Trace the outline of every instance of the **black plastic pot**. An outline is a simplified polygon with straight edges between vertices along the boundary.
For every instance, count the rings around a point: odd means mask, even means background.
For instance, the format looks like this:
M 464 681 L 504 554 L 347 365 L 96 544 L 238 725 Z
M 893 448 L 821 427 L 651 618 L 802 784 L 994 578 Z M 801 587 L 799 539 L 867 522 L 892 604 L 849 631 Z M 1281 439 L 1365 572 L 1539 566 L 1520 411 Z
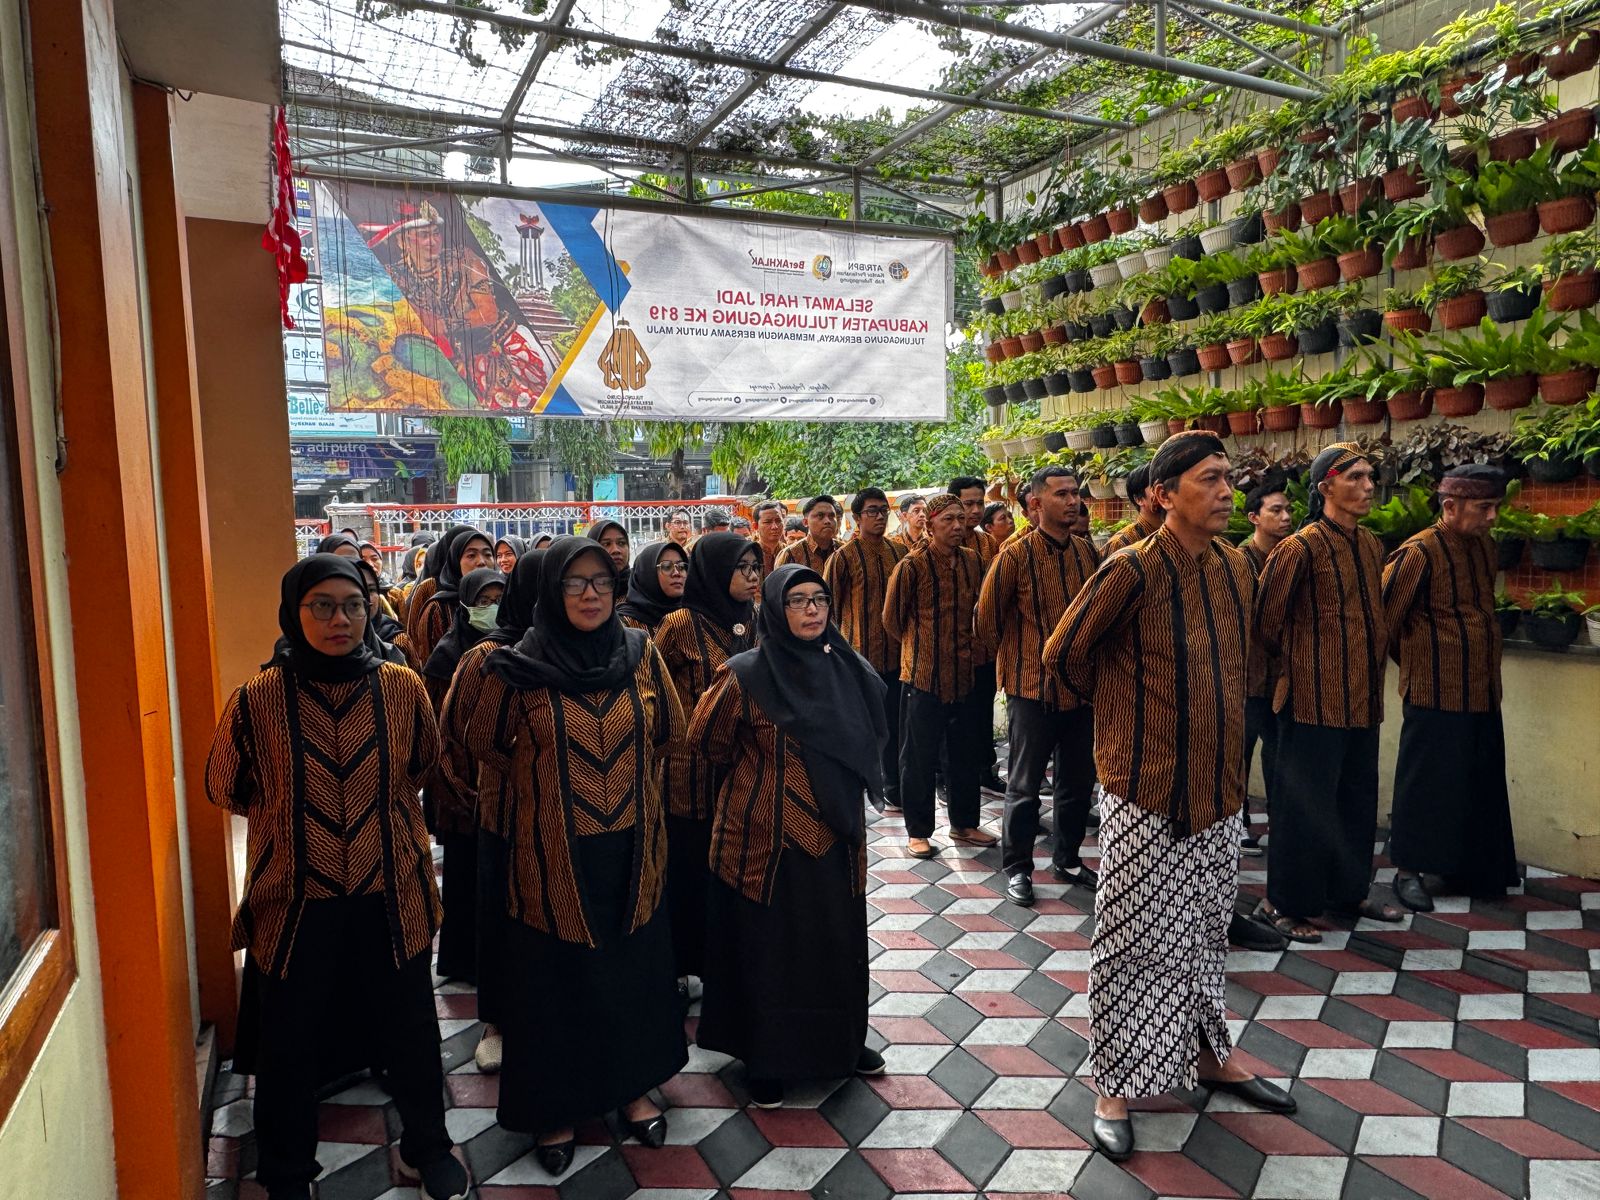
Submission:
M 1063 432 L 1055 431 L 1046 434 L 1044 438 L 1046 450 L 1052 452 L 1057 452 L 1066 449 L 1066 437 Z
M 1578 458 L 1563 455 L 1550 457 L 1530 458 L 1525 463 L 1529 477 L 1536 482 L 1545 483 L 1558 483 L 1570 481 L 1578 476 L 1582 468 L 1582 463 Z
M 1086 393 L 1096 390 L 1092 372 L 1088 369 L 1073 369 L 1068 372 L 1070 386 L 1072 391 L 1078 393 Z
M 1497 570 L 1512 570 L 1520 563 L 1526 547 L 1526 539 L 1519 537 L 1496 538 L 1497 552 Z
M 1236 218 L 1232 224 L 1233 240 L 1238 244 L 1257 244 L 1264 238 L 1264 226 L 1261 214 L 1257 212 Z
M 1581 616 L 1576 611 L 1560 617 L 1529 612 L 1523 615 L 1523 627 L 1528 636 L 1535 644 L 1548 648 L 1562 648 L 1571 644 L 1577 637 L 1581 627 Z
M 1180 377 L 1189 377 L 1197 374 L 1201 371 L 1197 350 L 1192 347 L 1184 347 L 1171 352 L 1167 357 L 1167 361 L 1171 369 L 1172 373 Z
M 1127 422 L 1115 424 L 1115 443 L 1119 446 L 1131 446 L 1143 444 L 1143 438 L 1138 422 Z
M 1176 295 L 1166 297 L 1169 316 L 1174 321 L 1184 321 L 1196 318 L 1199 314 L 1199 308 L 1194 298 Z
M 1168 359 L 1164 357 L 1141 357 L 1140 364 L 1144 380 L 1153 382 L 1167 379 L 1172 375 L 1173 371 Z
M 1093 315 L 1088 318 L 1089 326 L 1095 337 L 1105 337 L 1111 334 L 1115 324 L 1114 319 L 1109 312 Z
M 1035 401 L 1044 399 L 1047 393 L 1044 377 L 1036 377 L 1024 381 L 1023 385 L 1028 400 Z
M 1021 403 L 1026 401 L 1027 397 L 1026 390 L 1021 382 L 1004 385 L 1004 391 L 1006 400 L 1011 403 Z
M 1043 299 L 1050 300 L 1066 294 L 1068 290 L 1066 280 L 1063 275 L 1058 274 L 1044 278 L 1041 282 L 1041 295 Z
M 1367 344 L 1376 341 L 1382 331 L 1382 322 L 1381 313 L 1373 309 L 1359 309 L 1344 314 L 1338 321 L 1338 341 L 1340 345 L 1347 348 Z
M 1261 296 L 1260 285 L 1257 275 L 1249 275 L 1226 284 L 1230 305 L 1234 307 L 1240 307 L 1253 302 Z
M 1217 284 L 1199 289 L 1196 293 L 1195 300 L 1200 312 L 1209 315 L 1226 310 L 1230 304 L 1228 285 Z
M 1496 610 L 1495 615 L 1500 627 L 1502 638 L 1509 638 L 1516 628 L 1523 614 L 1521 609 L 1512 609 Z
M 1488 317 L 1497 323 L 1508 323 L 1528 318 L 1536 310 L 1541 294 L 1540 288 L 1536 284 L 1524 289 L 1489 290 L 1484 293 Z
M 1125 305 L 1119 304 L 1111 306 L 1109 312 L 1118 330 L 1126 331 L 1132 329 L 1137 321 L 1137 313 L 1131 308 Z
M 1075 294 L 1089 291 L 1092 287 L 1092 281 L 1088 269 L 1078 269 L 1067 272 L 1064 277 L 1068 291 Z
M 1007 399 L 1005 386 L 992 386 L 983 389 L 983 395 L 986 405 L 993 407 L 997 407 L 1006 403 Z
M 1093 333 L 1087 323 L 1068 321 L 1064 325 L 1069 342 L 1087 340 Z
M 1198 235 L 1190 235 L 1176 239 L 1173 244 L 1174 257 L 1197 261 L 1203 257 L 1204 251 Z
M 1049 394 L 1057 396 L 1064 395 L 1072 389 L 1069 372 L 1063 371 L 1050 374 L 1046 378 L 1046 386 Z
M 982 309 L 985 313 L 998 316 L 1003 314 L 1005 310 L 1002 301 L 997 297 L 986 298 L 982 302 Z
M 1300 353 L 1304 355 L 1322 354 L 1332 352 L 1340 340 L 1338 324 L 1331 318 L 1318 325 L 1297 331 L 1296 335 Z
M 1108 423 L 1094 427 L 1091 432 L 1092 442 L 1093 447 L 1104 449 L 1113 448 L 1118 444 L 1116 424 Z
M 1554 572 L 1569 572 L 1581 569 L 1589 553 L 1590 543 L 1587 539 L 1568 537 L 1560 535 L 1549 541 L 1534 540 L 1530 545 L 1530 555 L 1533 565 L 1541 569 Z

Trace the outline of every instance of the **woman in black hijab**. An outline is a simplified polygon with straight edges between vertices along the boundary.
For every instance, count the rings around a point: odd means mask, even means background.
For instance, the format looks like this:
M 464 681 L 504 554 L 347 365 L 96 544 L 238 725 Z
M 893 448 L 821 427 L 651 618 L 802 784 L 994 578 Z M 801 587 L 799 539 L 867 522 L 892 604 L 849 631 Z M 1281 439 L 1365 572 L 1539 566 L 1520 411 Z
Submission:
M 619 597 L 627 595 L 631 585 L 630 542 L 628 531 L 620 522 L 609 519 L 602 519 L 589 527 L 586 536 L 600 545 L 610 556 L 618 572 L 619 580 Z
M 653 635 L 663 619 L 680 607 L 686 587 L 689 553 L 676 543 L 664 540 L 646 546 L 633 564 L 627 598 L 618 608 L 619 614 L 625 623 Z
M 554 535 L 547 532 L 540 531 L 532 534 L 528 540 L 527 546 L 529 550 L 548 549 L 555 539 Z
M 489 654 L 477 714 L 463 729 L 469 752 L 503 773 L 510 782 L 512 851 L 502 963 L 504 1055 L 497 1118 L 502 1127 L 539 1135 L 538 1157 L 550 1174 L 561 1175 L 573 1161 L 575 1123 L 619 1108 L 627 1131 L 651 1148 L 664 1144 L 667 1120 L 648 1094 L 687 1063 L 681 1008 L 675 995 L 671 940 L 661 907 L 666 848 L 660 799 L 655 784 L 657 747 L 684 734 L 682 712 L 660 656 L 642 632 L 625 628 L 614 612 L 616 571 L 608 556 L 587 538 L 559 538 L 543 562 L 540 594 L 532 625 L 517 644 Z
M 283 648 L 273 663 L 232 693 L 219 723 L 207 761 L 206 788 L 211 802 L 248 819 L 246 889 L 235 924 L 235 947 L 248 950 L 240 1058 L 256 1076 L 254 1111 L 260 1182 L 272 1200 L 308 1200 L 317 1174 L 317 1088 L 331 1066 L 349 1066 L 351 1057 L 383 1067 L 402 1122 L 401 1155 L 432 1197 L 466 1197 L 470 1179 L 453 1156 L 444 1117 L 440 1052 L 429 952 L 440 910 L 417 792 L 437 753 L 437 728 L 422 684 L 412 670 L 379 660 L 365 640 L 369 594 L 356 560 L 316 553 L 292 567 L 282 581 L 279 617 Z M 331 1062 L 325 1048 L 343 1051 Z
M 683 606 L 664 617 L 653 636 L 672 677 L 685 713 L 691 713 L 716 671 L 727 659 L 753 646 L 755 637 L 754 599 L 759 587 L 761 553 L 758 544 L 730 532 L 703 535 L 692 547 Z M 663 785 L 672 855 L 668 889 L 679 977 L 685 996 L 689 995 L 688 977 L 701 975 L 705 940 L 705 901 L 712 812 L 719 775 L 716 768 L 684 742 L 668 747 Z
M 863 795 L 881 805 L 881 746 L 887 737 L 882 680 L 830 621 L 831 595 L 818 572 L 796 564 L 778 567 L 763 583 L 757 648 L 737 655 L 719 670 L 694 713 L 687 741 L 692 750 L 725 769 L 713 822 L 704 1003 L 696 1044 L 743 1059 L 752 1102 L 763 1108 L 782 1104 L 785 1081 L 880 1073 L 884 1058 L 866 1046 L 868 991 Z
M 493 541 L 487 534 L 473 527 L 459 527 L 454 536 L 446 535 L 445 550 L 441 553 L 434 591 L 412 625 L 408 625 L 418 657 L 425 663 L 433 648 L 453 624 L 457 596 L 463 577 L 476 568 L 493 566 Z
M 403 646 L 397 643 L 397 639 L 403 639 L 405 631 L 379 596 L 379 574 L 371 564 L 363 559 L 357 561 L 369 597 L 369 614 L 365 640 L 374 653 L 384 660 L 410 665 Z
M 544 549 L 523 553 L 507 580 L 499 603 L 496 627 L 461 654 L 440 714 L 441 744 L 439 776 L 457 795 L 470 796 L 477 815 L 476 944 L 477 1016 L 485 1024 L 474 1057 L 481 1072 L 498 1073 L 503 1057 L 503 1041 L 499 1028 L 503 992 L 500 968 L 503 962 L 509 847 L 509 815 L 513 789 L 493 761 L 476 759 L 467 748 L 464 730 L 475 720 L 481 719 L 485 660 L 491 652 L 518 643 L 531 623 L 538 596 Z
M 406 630 L 414 646 L 420 646 L 420 620 L 429 600 L 437 587 L 437 579 L 446 555 L 454 539 L 458 534 L 471 530 L 472 526 L 456 525 L 447 530 L 427 547 L 418 582 L 408 595 L 408 610 L 405 619 Z M 425 662 L 426 653 L 420 657 Z
M 510 534 L 499 537 L 494 546 L 494 561 L 497 568 L 508 577 L 517 560 L 528 550 L 526 540 Z

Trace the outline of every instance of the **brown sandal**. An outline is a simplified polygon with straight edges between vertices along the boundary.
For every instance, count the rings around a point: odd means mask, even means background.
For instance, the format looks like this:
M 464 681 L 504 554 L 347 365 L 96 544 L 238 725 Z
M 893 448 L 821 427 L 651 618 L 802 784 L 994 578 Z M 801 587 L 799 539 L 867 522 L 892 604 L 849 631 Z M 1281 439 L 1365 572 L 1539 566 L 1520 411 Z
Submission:
M 1309 944 L 1321 944 L 1323 935 L 1308 922 L 1303 922 L 1271 909 L 1263 902 L 1257 908 L 1254 915 L 1268 922 L 1277 932 L 1288 940 Z
M 951 841 L 970 846 L 985 848 L 997 845 L 1000 841 L 996 836 L 978 828 L 974 828 L 967 831 L 957 831 L 953 829 L 948 833 Z

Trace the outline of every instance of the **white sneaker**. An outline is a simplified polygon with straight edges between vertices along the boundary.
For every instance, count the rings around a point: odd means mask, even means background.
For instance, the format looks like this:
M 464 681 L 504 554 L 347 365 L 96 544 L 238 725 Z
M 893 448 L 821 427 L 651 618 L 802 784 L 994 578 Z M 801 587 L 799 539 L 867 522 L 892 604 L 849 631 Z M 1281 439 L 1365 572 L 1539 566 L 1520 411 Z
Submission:
M 496 1074 L 501 1070 L 503 1055 L 503 1039 L 499 1032 L 482 1036 L 474 1052 L 474 1059 L 480 1071 L 485 1074 Z

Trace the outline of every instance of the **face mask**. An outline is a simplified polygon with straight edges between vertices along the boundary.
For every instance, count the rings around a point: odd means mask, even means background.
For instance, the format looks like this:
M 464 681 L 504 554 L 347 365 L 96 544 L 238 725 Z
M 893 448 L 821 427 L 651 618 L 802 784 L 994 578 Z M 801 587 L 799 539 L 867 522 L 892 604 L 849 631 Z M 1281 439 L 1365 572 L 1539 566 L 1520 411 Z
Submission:
M 476 606 L 469 609 L 469 623 L 476 629 L 483 632 L 490 632 L 496 628 L 499 608 L 499 602 L 494 602 L 486 605 Z

